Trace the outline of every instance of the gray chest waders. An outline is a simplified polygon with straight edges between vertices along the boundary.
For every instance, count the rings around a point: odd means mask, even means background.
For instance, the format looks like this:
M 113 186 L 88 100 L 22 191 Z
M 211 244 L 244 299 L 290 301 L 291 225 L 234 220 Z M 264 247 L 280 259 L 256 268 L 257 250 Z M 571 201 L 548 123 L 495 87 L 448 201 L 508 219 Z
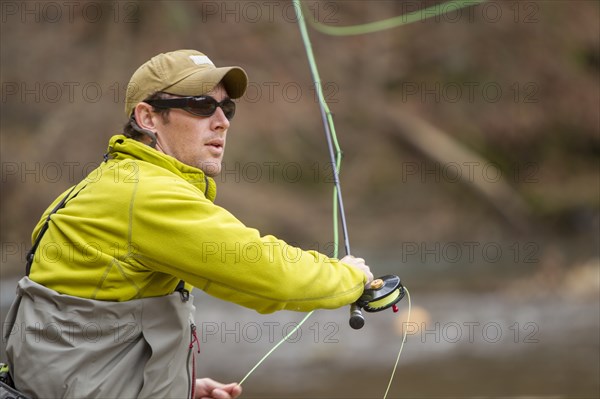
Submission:
M 195 310 L 193 299 L 181 280 L 174 293 L 165 296 L 136 299 L 122 302 L 100 301 L 61 294 L 35 282 L 28 277 L 36 250 L 53 214 L 64 207 L 76 185 L 49 214 L 27 257 L 26 275 L 17 284 L 17 297 L 11 307 L 4 324 L 3 341 L 7 343 L 6 350 L 12 379 L 19 392 L 7 385 L 0 386 L 0 399 L 39 397 L 65 398 L 100 397 L 137 398 L 161 397 L 178 398 L 192 398 L 195 384 L 194 357 L 198 343 L 193 317 Z

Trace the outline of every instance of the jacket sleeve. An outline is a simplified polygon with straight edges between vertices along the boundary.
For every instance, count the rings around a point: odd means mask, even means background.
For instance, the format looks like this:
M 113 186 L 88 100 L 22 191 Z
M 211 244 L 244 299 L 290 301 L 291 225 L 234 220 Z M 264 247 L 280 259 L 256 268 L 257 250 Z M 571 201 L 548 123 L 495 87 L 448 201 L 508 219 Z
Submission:
M 132 244 L 136 249 L 136 261 L 146 269 L 175 276 L 216 297 L 265 313 L 281 310 L 308 311 L 319 308 L 337 308 L 354 302 L 363 292 L 366 276 L 358 269 L 314 251 L 304 251 L 269 235 L 261 236 L 257 230 L 247 227 L 226 210 L 207 200 L 200 191 L 183 180 L 166 178 L 161 182 L 159 178 L 150 185 L 140 184 L 135 195 L 130 235 Z

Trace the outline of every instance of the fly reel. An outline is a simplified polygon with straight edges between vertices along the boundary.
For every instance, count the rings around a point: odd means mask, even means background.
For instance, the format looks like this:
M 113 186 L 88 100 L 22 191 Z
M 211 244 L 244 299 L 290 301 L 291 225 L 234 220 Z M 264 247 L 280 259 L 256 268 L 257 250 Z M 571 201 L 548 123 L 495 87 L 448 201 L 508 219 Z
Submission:
M 378 312 L 392 307 L 395 313 L 398 310 L 396 304 L 405 296 L 405 291 L 398 276 L 392 275 L 387 275 L 374 280 L 370 283 L 369 288 L 366 288 L 361 296 L 351 307 L 351 316 L 349 321 L 350 325 L 353 329 L 359 329 L 363 327 L 365 321 L 361 309 L 363 309 L 367 312 Z

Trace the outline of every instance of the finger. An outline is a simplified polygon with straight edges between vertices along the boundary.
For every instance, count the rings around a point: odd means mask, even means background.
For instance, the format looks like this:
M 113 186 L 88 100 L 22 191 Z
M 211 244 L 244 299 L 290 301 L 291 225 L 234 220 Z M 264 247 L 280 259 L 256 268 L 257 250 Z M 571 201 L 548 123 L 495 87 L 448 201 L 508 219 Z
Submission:
M 211 394 L 212 398 L 217 399 L 230 399 L 232 398 L 230 394 L 224 390 L 220 388 L 215 388 L 215 389 L 211 391 Z
M 232 383 L 233 386 L 229 392 L 230 392 L 230 394 L 233 399 L 237 398 L 241 395 L 242 391 L 242 387 L 237 383 Z
M 214 388 L 218 388 L 223 390 L 231 394 L 232 392 L 233 394 L 234 390 L 239 390 L 241 393 L 241 386 L 236 382 L 232 383 L 224 384 L 219 384 L 214 387 Z

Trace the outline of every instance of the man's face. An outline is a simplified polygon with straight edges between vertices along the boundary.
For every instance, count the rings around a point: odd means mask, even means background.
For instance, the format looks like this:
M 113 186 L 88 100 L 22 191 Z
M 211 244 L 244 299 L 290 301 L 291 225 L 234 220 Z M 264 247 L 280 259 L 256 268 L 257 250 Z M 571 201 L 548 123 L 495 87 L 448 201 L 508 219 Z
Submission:
M 186 164 L 201 169 L 207 175 L 213 177 L 220 173 L 224 152 L 227 132 L 230 125 L 229 121 L 224 115 L 223 110 L 219 107 L 214 114 L 208 117 L 196 116 L 182 109 L 171 108 L 167 119 L 156 118 L 157 144 L 156 148 Z M 213 97 L 220 102 L 229 96 L 223 87 L 219 85 L 210 92 L 205 94 Z

